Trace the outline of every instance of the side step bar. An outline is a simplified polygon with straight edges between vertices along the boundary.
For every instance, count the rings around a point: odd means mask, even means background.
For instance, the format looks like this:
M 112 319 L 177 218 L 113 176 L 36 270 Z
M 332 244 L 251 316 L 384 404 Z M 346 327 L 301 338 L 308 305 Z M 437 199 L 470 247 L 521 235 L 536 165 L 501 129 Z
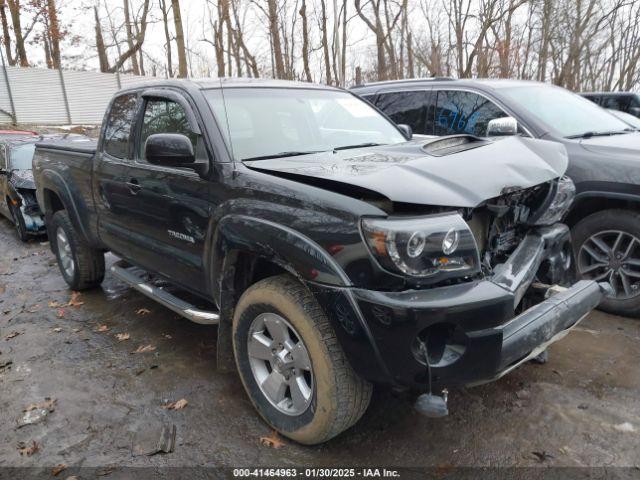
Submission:
M 201 310 L 189 303 L 177 297 L 169 292 L 146 281 L 142 275 L 146 273 L 135 267 L 125 267 L 122 262 L 118 262 L 110 268 L 111 273 L 117 278 L 143 294 L 180 315 L 198 324 L 211 325 L 219 324 L 219 313 L 209 311 Z

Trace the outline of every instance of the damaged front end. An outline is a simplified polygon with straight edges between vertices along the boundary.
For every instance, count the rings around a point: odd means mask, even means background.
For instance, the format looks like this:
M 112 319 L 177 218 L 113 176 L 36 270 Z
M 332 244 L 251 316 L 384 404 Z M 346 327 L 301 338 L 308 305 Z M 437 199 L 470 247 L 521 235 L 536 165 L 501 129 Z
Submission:
M 37 201 L 35 184 L 30 170 L 12 170 L 9 183 L 10 187 L 9 198 L 12 204 L 17 207 L 22 215 L 26 231 L 30 234 L 37 235 L 41 235 L 45 233 L 46 229 L 44 220 L 44 216 Z
M 561 338 L 586 315 L 599 304 L 607 286 L 591 281 L 574 282 L 570 230 L 560 220 L 571 204 L 575 190 L 571 179 L 560 177 L 526 189 L 505 189 L 502 195 L 485 201 L 473 208 L 450 209 L 416 217 L 398 216 L 363 220 L 362 233 L 372 254 L 384 269 L 409 278 L 413 288 L 403 291 L 383 291 L 352 289 L 348 292 L 357 308 L 354 321 L 366 323 L 390 382 L 395 386 L 429 391 L 456 385 L 472 385 L 497 379 L 545 350 L 547 346 Z M 447 410 L 429 393 L 419 403 L 424 409 Z

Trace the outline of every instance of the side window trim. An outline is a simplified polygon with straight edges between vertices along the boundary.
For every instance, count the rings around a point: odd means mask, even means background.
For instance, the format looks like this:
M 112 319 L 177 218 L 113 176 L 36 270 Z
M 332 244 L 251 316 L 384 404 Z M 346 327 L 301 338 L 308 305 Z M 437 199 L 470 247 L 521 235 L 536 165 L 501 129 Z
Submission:
M 170 102 L 174 102 L 184 109 L 189 126 L 192 130 L 194 121 L 198 131 L 192 132 L 199 136 L 205 147 L 208 163 L 213 158 L 210 152 L 206 141 L 191 107 L 184 97 L 177 92 L 165 89 L 148 89 L 143 92 L 137 107 L 136 122 L 134 122 L 133 142 L 133 164 L 138 168 L 146 168 L 154 170 L 170 172 L 187 176 L 200 177 L 197 173 L 191 170 L 150 164 L 141 157 L 140 154 L 142 147 L 140 143 L 141 139 L 145 113 L 148 102 L 152 100 L 162 100 Z
M 531 132 L 531 130 L 525 122 L 521 121 L 520 117 L 513 113 L 513 111 L 507 107 L 500 101 L 494 98 L 489 97 L 483 92 L 471 88 L 457 87 L 435 87 L 432 94 L 436 95 L 435 100 L 437 105 L 437 95 L 439 92 L 456 91 L 465 92 L 475 94 L 483 98 L 492 103 L 510 116 L 516 119 L 519 125 L 524 131 L 527 136 L 531 138 L 536 138 Z

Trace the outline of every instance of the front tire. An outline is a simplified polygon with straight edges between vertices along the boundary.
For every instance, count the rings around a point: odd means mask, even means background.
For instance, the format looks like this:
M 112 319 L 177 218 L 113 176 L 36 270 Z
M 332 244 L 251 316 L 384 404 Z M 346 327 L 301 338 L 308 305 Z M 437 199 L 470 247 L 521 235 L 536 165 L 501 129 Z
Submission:
M 609 283 L 615 293 L 606 297 L 599 306 L 601 310 L 615 314 L 640 318 L 640 214 L 625 210 L 606 210 L 589 215 L 576 224 L 572 230 L 572 236 L 578 274 L 581 278 Z
M 102 251 L 91 248 L 76 232 L 66 211 L 62 210 L 55 213 L 48 228 L 51 243 L 57 259 L 62 276 L 72 290 L 83 290 L 95 287 L 101 284 L 104 278 L 105 268 L 104 255 Z
M 325 442 L 355 424 L 365 412 L 370 400 L 372 389 L 370 384 L 356 375 L 347 360 L 330 323 L 315 299 L 299 282 L 288 274 L 264 279 L 250 287 L 242 296 L 235 310 L 233 321 L 233 343 L 236 362 L 244 387 L 256 409 L 268 424 L 283 435 L 303 444 L 315 444 Z
M 25 222 L 20 209 L 18 206 L 11 202 L 9 202 L 10 210 L 19 239 L 23 242 L 27 242 L 29 239 L 29 235 L 27 231 Z

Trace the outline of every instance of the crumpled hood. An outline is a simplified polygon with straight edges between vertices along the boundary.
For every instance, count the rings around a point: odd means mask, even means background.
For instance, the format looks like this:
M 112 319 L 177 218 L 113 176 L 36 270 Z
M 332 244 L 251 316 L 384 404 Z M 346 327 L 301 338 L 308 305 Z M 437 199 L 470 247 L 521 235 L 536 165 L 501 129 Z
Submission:
M 594 137 L 580 140 L 580 144 L 584 149 L 594 153 L 610 156 L 631 156 L 640 160 L 640 132 L 634 132 L 625 134 Z
M 252 169 L 268 173 L 278 174 L 310 183 L 308 179 L 321 179 L 323 189 L 331 182 L 352 185 L 376 192 L 395 202 L 455 207 L 474 207 L 487 200 L 501 195 L 506 189 L 531 187 L 563 175 L 568 165 L 566 149 L 560 143 L 517 137 L 509 137 L 484 144 L 461 152 L 438 156 L 427 155 L 421 147 L 429 142 L 422 139 L 397 145 L 327 152 L 279 159 L 244 161 L 245 165 Z

